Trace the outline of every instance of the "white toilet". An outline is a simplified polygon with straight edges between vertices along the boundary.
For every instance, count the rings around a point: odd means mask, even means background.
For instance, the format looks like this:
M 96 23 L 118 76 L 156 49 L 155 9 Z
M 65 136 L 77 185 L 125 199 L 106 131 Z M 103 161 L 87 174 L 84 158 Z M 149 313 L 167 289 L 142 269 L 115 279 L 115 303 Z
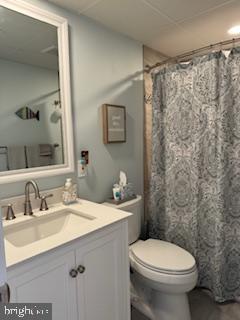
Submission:
M 132 305 L 144 314 L 150 319 L 155 320 L 189 320 L 191 319 L 188 301 L 187 293 L 195 287 L 198 275 L 195 260 L 193 256 L 185 250 L 174 244 L 160 240 L 150 239 L 145 241 L 139 240 L 141 225 L 141 196 L 137 196 L 137 198 L 116 206 L 105 202 L 104 205 L 113 206 L 119 209 L 130 212 L 133 214 L 129 219 L 129 253 L 131 269 L 131 299 Z

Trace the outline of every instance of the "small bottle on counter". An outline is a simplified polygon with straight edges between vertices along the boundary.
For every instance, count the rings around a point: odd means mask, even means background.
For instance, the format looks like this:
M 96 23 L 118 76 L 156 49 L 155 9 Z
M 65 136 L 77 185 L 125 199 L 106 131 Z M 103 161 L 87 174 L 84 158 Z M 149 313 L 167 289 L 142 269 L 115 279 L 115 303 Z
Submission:
M 63 203 L 66 205 L 68 205 L 77 201 L 77 185 L 73 183 L 71 178 L 67 178 L 65 183 L 63 192 L 62 197 Z
M 121 192 L 120 188 L 118 184 L 115 184 L 113 187 L 113 197 L 115 201 L 120 201 L 121 199 Z

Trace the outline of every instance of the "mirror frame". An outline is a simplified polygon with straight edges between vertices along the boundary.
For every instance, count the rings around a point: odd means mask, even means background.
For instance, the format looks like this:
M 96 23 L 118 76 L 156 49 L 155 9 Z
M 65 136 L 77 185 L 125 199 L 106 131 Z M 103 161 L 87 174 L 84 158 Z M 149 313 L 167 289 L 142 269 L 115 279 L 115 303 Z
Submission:
M 8 9 L 21 13 L 30 17 L 52 25 L 57 27 L 59 63 L 60 96 L 63 116 L 62 119 L 63 146 L 64 154 L 64 164 L 16 170 L 0 172 L 0 184 L 13 182 L 35 178 L 39 178 L 66 174 L 74 171 L 74 160 L 73 137 L 72 114 L 71 106 L 70 81 L 69 54 L 68 23 L 66 19 L 21 0 L 0 0 L 0 5 Z

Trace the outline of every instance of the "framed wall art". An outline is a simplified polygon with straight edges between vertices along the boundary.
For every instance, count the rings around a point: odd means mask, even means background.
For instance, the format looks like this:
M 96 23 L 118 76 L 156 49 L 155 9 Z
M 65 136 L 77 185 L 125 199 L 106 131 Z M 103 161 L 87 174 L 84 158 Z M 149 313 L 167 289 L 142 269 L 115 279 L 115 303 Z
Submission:
M 103 140 L 104 144 L 113 143 L 119 143 L 126 142 L 126 108 L 123 106 L 107 104 L 103 104 L 102 107 L 103 129 Z

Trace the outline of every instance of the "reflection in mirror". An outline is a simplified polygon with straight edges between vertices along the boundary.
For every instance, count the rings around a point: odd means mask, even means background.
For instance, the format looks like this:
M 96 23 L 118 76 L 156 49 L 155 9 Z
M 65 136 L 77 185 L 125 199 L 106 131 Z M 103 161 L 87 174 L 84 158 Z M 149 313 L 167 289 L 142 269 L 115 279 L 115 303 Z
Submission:
M 58 48 L 57 27 L 40 21 L 16 12 L 0 6 L 0 120 L 0 171 L 4 171 L 63 164 L 64 162 L 62 128 L 62 118 L 59 81 L 58 52 Z

